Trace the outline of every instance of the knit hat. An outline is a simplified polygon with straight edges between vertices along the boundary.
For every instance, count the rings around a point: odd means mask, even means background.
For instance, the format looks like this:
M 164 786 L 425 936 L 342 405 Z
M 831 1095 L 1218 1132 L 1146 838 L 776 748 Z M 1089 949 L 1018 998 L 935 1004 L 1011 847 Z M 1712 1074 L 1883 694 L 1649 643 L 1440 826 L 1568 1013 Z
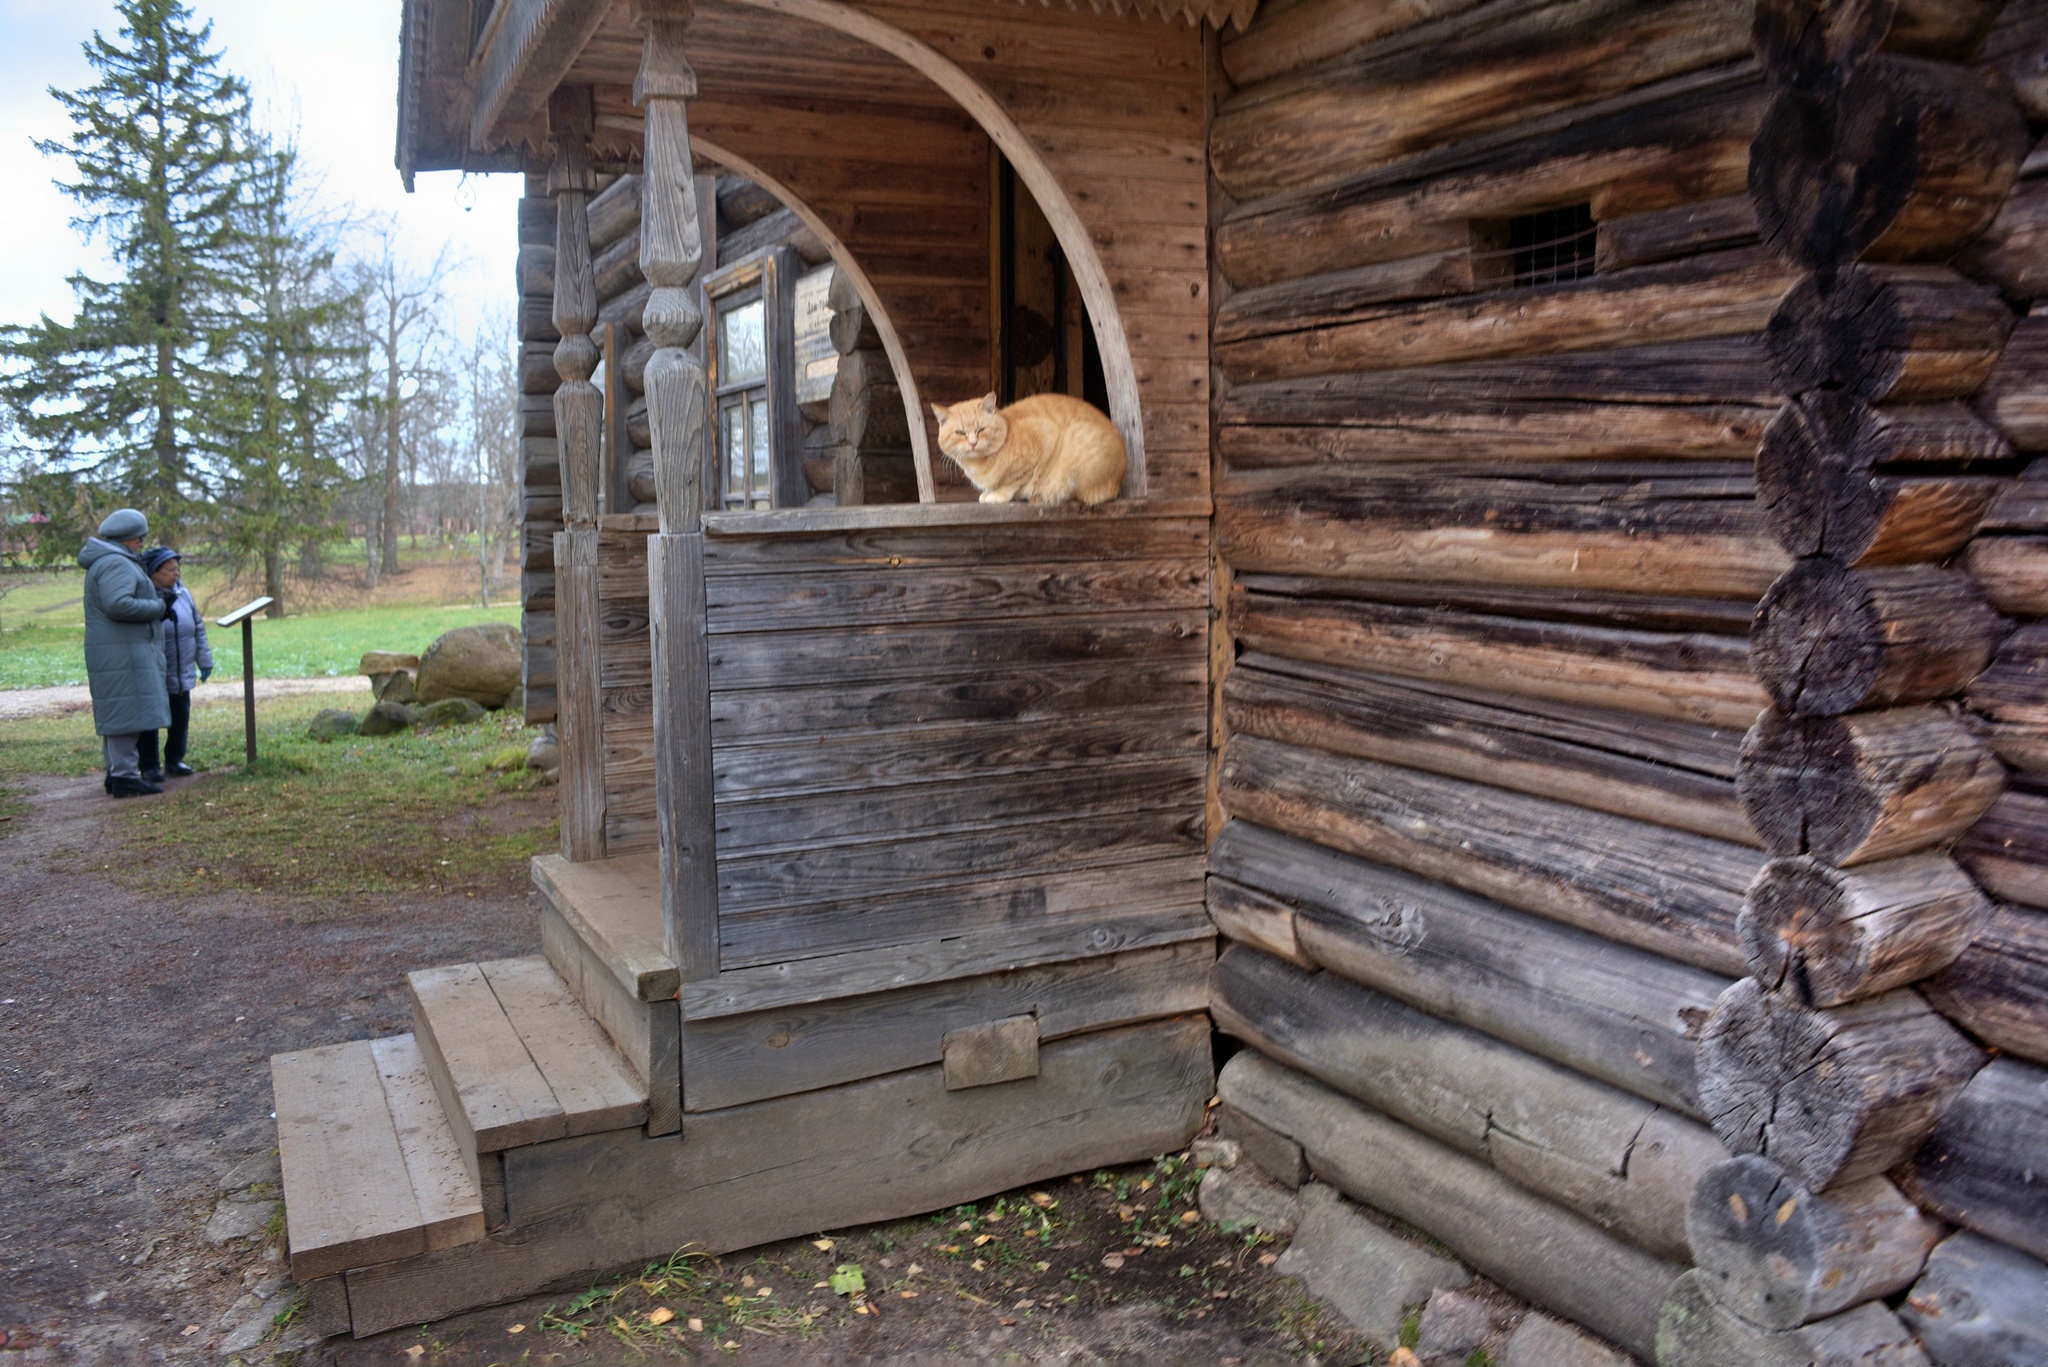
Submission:
M 144 557 L 144 567 L 147 572 L 153 574 L 166 563 L 181 560 L 181 554 L 175 548 L 159 547 L 149 550 Z
M 123 508 L 111 514 L 100 524 L 97 535 L 108 541 L 121 542 L 148 536 L 148 524 L 145 515 L 135 509 Z

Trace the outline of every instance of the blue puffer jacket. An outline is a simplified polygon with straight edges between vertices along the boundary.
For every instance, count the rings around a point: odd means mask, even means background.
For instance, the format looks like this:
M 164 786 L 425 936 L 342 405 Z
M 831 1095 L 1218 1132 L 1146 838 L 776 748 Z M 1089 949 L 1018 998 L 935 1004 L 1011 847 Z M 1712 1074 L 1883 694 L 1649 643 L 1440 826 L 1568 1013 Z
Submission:
M 96 732 L 101 735 L 126 735 L 170 726 L 162 630 L 166 607 L 137 556 L 122 546 L 94 537 L 83 546 L 77 561 L 86 571 L 84 598 L 85 633 L 84 648 Z
M 214 665 L 203 618 L 188 590 L 181 582 L 174 589 L 173 615 L 165 620 L 163 627 L 166 685 L 170 693 L 189 693 L 196 686 L 198 673 L 202 670 L 211 673 Z

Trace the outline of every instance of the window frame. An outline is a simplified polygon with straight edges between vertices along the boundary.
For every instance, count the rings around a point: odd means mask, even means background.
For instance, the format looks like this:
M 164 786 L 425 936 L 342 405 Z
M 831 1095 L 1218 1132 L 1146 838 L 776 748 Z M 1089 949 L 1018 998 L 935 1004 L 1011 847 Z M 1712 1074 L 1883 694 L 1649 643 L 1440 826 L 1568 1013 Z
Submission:
M 704 493 L 706 511 L 741 514 L 804 507 L 810 494 L 802 470 L 802 420 L 797 400 L 794 335 L 794 282 L 802 271 L 801 258 L 787 245 L 775 245 L 709 272 L 703 280 L 707 420 Z M 725 502 L 727 471 L 723 455 L 724 401 L 732 395 L 759 387 L 766 389 L 769 450 L 769 508 L 728 507 Z M 756 290 L 763 304 L 765 374 L 761 381 L 727 386 L 720 374 L 720 328 L 725 310 L 746 305 Z

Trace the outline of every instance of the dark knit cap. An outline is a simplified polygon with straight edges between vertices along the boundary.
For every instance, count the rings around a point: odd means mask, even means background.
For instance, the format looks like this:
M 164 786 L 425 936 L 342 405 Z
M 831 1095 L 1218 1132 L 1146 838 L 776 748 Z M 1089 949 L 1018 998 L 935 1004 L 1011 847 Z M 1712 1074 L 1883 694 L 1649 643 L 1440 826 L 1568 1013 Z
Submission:
M 153 574 L 165 564 L 171 561 L 181 560 L 181 554 L 175 548 L 159 547 L 149 550 L 144 557 L 144 566 L 147 572 Z

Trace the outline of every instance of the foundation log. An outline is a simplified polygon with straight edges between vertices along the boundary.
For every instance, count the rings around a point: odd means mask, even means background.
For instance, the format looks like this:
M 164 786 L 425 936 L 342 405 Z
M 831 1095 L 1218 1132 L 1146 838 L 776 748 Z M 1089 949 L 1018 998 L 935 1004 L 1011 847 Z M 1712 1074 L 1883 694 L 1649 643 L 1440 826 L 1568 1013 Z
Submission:
M 2033 623 L 2021 628 L 2005 640 L 1988 668 L 1971 685 L 1963 699 L 1978 733 L 2007 765 L 2031 775 L 2048 774 L 2048 623 Z
M 1756 851 L 1555 802 L 1238 735 L 1226 744 L 1219 765 L 1220 799 L 1232 815 L 1529 910 L 1625 943 L 1718 972 L 1745 972 L 1733 929 L 1742 893 L 1762 861 Z
M 1969 538 L 2006 482 L 2002 478 L 1952 474 L 1922 475 L 1910 468 L 1916 465 L 1955 465 L 2011 459 L 2011 449 L 1999 434 L 1961 405 L 1918 405 L 1879 409 L 1840 391 L 1826 390 L 1802 395 L 1786 405 L 1764 434 L 1756 459 L 1756 488 L 1765 520 L 1786 550 L 1796 556 L 1826 555 L 1846 565 L 1863 566 L 1944 561 Z
M 1843 867 L 1894 857 L 1945 843 L 1974 824 L 2004 789 L 2005 773 L 1995 756 L 1947 706 L 1885 709 L 1839 717 L 1792 717 L 1774 709 L 1761 715 L 1744 740 L 1736 787 L 1750 823 L 1773 854 L 1808 854 Z
M 1730 1151 L 1768 1156 L 1814 1192 L 1882 1173 L 1913 1153 L 1982 1062 L 1982 1054 L 1913 992 L 1901 990 L 1827 1011 L 1804 1007 L 1745 977 L 1724 992 L 1704 1028 L 1699 1057 L 1701 1098 L 1709 1121 Z
M 1987 666 L 2007 626 L 1964 573 L 1921 566 L 1849 570 L 1827 558 L 1802 559 L 1773 585 L 1758 607 L 1750 654 L 1757 675 L 1780 710 L 1801 717 L 1838 715 L 1855 709 L 1936 699 L 1958 692 Z
M 2048 1068 L 2002 1057 L 1991 1062 L 1973 1077 L 1900 1177 L 1908 1193 L 1946 1219 L 2041 1259 L 2048 1259 Z
M 1306 972 L 1241 945 L 1226 951 L 1211 975 L 1211 1009 L 1222 1029 L 1258 1050 L 1466 1154 L 1490 1163 L 1519 1186 L 1550 1199 L 1661 1258 L 1686 1259 L 1686 1202 L 1700 1177 L 1725 1158 L 1725 1150 L 1703 1126 L 1474 1031 L 1442 1021 L 1334 975 Z
M 1817 0 L 1758 0 L 1754 34 L 1759 60 L 1777 81 L 1803 89 L 1836 84 L 1880 50 L 1956 59 L 1967 56 L 1986 31 L 1999 7 L 1995 0 L 1855 0 L 1851 3 L 1822 4 Z
M 1927 1367 L 1930 1362 L 1901 1321 L 1881 1303 L 1870 1302 L 1830 1318 L 1789 1330 L 1771 1331 L 1752 1324 L 1713 1299 L 1703 1273 L 1696 1269 L 1678 1278 L 1660 1317 L 1656 1332 L 1656 1362 L 1674 1364 L 1724 1364 L 1757 1367 Z
M 2048 1364 L 2048 1266 L 2016 1250 L 1961 1230 L 1938 1245 L 1929 1259 L 1925 1275 L 1917 1282 L 1899 1310 L 1902 1318 L 1920 1338 L 1930 1356 L 1945 1367 L 1970 1367 L 1974 1364 Z
M 1956 858 L 1988 889 L 1997 896 L 2037 908 L 2048 908 L 2048 797 L 2034 792 L 2015 791 L 2005 794 L 1957 845 Z
M 1867 255 L 1876 260 L 1941 259 L 1982 230 L 2000 210 L 2031 144 L 2023 116 L 2008 94 L 1964 67 L 1889 55 L 1860 63 L 1837 81 L 1781 89 L 1764 118 L 1753 148 L 1749 184 L 1764 242 L 1787 260 L 1818 273 L 1825 288 L 1838 264 Z M 1839 36 L 1837 24 L 1814 22 L 1805 32 Z M 1870 14 L 1884 6 L 1838 6 L 1832 13 Z
M 1745 1154 L 1709 1169 L 1693 1190 L 1686 1218 L 1691 1255 L 1710 1297 L 1750 1323 L 1769 1330 L 1788 1330 L 1897 1292 L 1914 1282 L 1941 1233 L 1940 1225 L 1927 1219 L 1884 1176 L 1871 1176 L 1816 1196 L 1767 1159 Z
M 1992 913 L 1991 903 L 1967 874 L 1945 855 L 1919 854 L 1845 870 L 1805 857 L 1775 860 L 1764 868 L 1750 888 L 1737 928 L 1753 976 L 1767 988 L 1816 1007 L 1831 1007 L 1874 996 L 1939 972 L 1954 962 Z
M 1961 398 L 1976 392 L 1991 374 L 2013 326 L 2012 315 L 1995 292 L 1941 266 L 1856 266 L 1844 270 L 1832 290 L 1823 291 L 1813 276 L 1804 277 L 1788 293 L 1766 327 L 1766 352 L 1781 392 L 1793 394 L 1824 388 L 1843 388 L 1871 402 L 1908 402 Z
M 1982 1042 L 2015 1057 L 2048 1065 L 2048 914 L 2021 906 L 1999 905 L 1960 957 L 1949 968 L 1918 986 L 1933 1006 Z
M 1241 821 L 1231 821 L 1211 849 L 1210 905 L 1258 906 L 1271 920 L 1289 917 L 1292 940 L 1312 964 L 1406 1002 L 1434 1016 L 1472 1027 L 1686 1115 L 1700 1118 L 1695 1072 L 1696 1034 L 1729 979 L 1324 847 Z
M 1747 192 L 1628 215 L 1599 222 L 1595 261 L 1597 270 L 1606 272 L 1755 244 L 1759 236 L 1754 205 Z

